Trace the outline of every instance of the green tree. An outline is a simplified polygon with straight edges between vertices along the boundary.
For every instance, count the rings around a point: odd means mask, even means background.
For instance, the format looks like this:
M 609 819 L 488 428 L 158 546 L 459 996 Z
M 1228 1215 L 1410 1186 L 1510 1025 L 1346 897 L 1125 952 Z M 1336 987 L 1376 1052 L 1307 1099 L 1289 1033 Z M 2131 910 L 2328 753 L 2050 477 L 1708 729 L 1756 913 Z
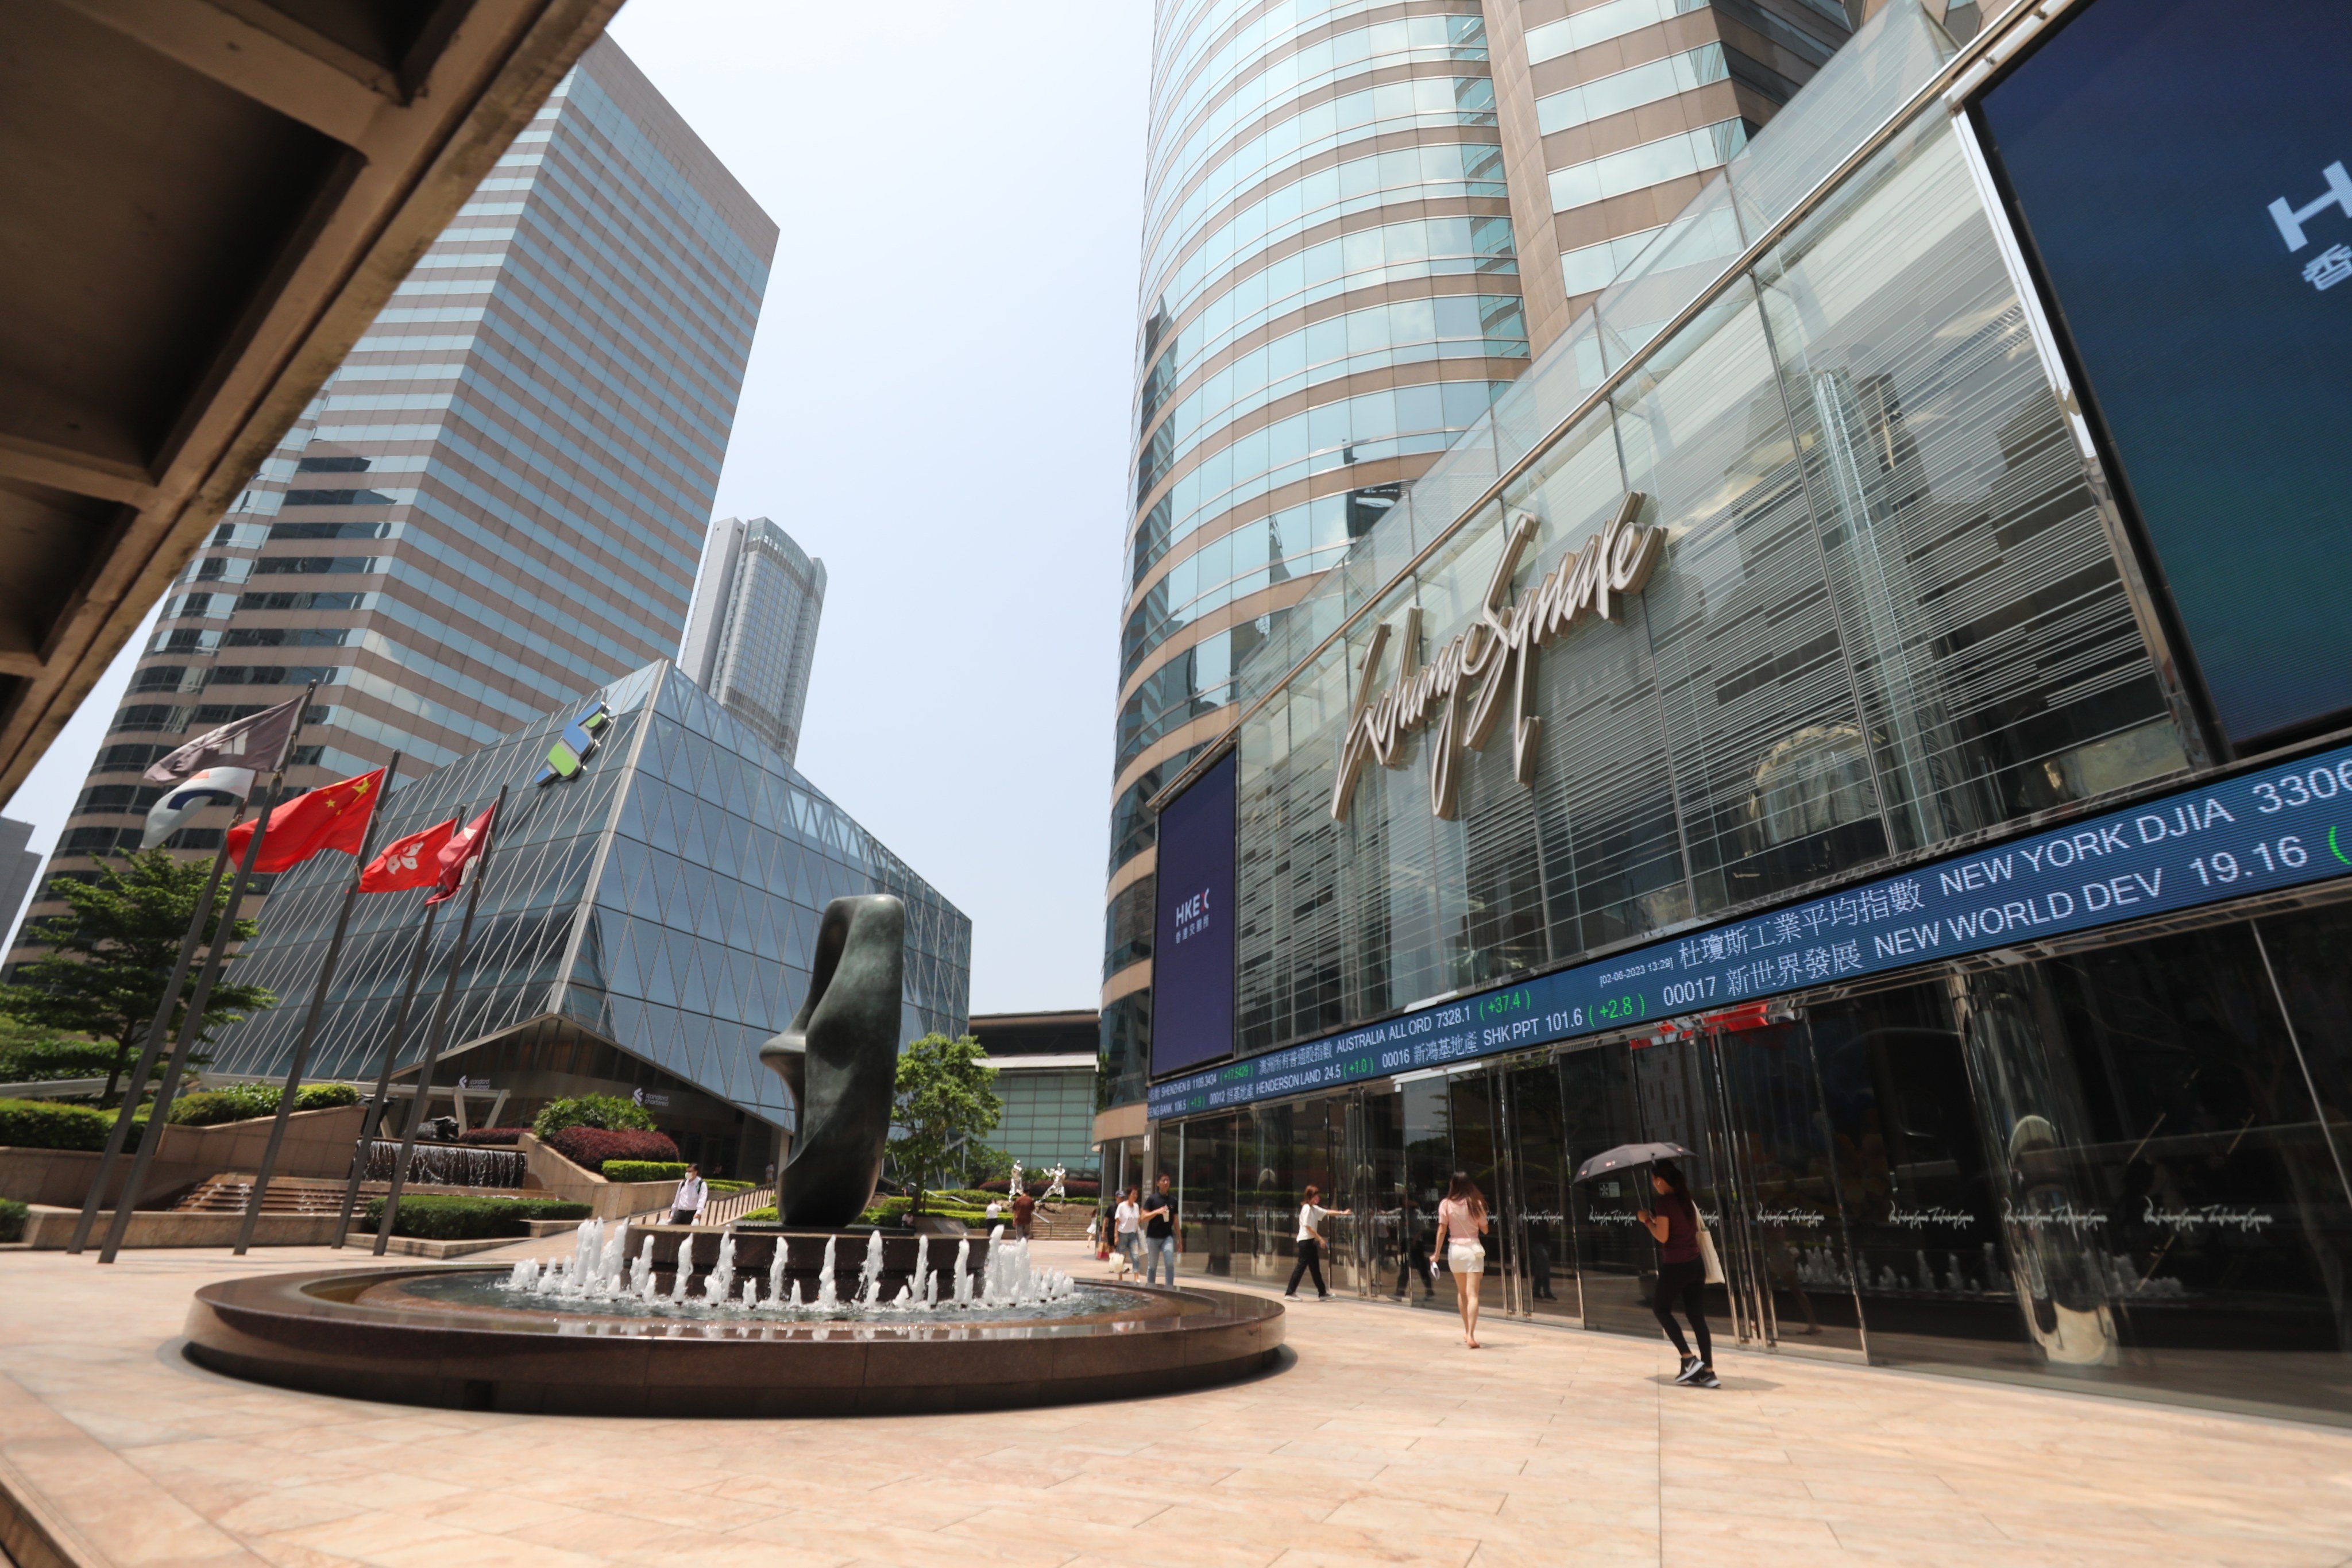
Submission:
M 901 1055 L 897 1068 L 893 1119 L 900 1131 L 888 1149 L 911 1189 L 910 1215 L 922 1213 L 926 1190 L 944 1186 L 950 1163 L 1003 1158 L 979 1142 L 1001 1121 L 1004 1103 L 992 1089 L 997 1070 L 984 1063 L 982 1045 L 969 1034 L 956 1040 L 934 1032 L 912 1043 Z
M 79 1034 L 113 1048 L 102 1102 L 113 1100 L 156 1013 L 211 868 L 204 860 L 179 861 L 161 847 L 100 860 L 97 881 L 54 878 L 47 894 L 68 904 L 68 913 L 26 923 L 20 941 L 49 948 L 48 954 L 20 968 L 17 984 L 0 986 L 0 1013 L 34 1026 Z M 212 1032 L 278 1001 L 267 988 L 231 982 L 226 968 L 208 996 L 198 1039 L 208 1040 Z M 182 1026 L 201 965 L 193 963 L 167 1022 L 171 1038 Z M 215 938 L 228 897 L 225 877 L 205 920 L 205 941 Z M 248 942 L 258 929 L 256 921 L 240 918 L 231 934 L 237 942 Z

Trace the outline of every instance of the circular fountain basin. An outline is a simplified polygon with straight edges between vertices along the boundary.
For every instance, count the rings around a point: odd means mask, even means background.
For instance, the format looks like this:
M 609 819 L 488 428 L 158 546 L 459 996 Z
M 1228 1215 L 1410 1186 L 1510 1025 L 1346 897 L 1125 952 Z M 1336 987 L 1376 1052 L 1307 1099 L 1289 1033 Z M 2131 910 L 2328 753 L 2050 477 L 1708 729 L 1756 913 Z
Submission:
M 931 1412 L 1034 1405 L 1172 1392 L 1234 1381 L 1271 1366 L 1285 1338 L 1281 1303 L 1222 1290 L 1086 1284 L 1076 1295 L 1045 1306 L 860 1317 L 837 1321 L 717 1309 L 669 1315 L 626 1301 L 551 1300 L 502 1291 L 505 1270 L 446 1267 L 311 1272 L 228 1280 L 198 1289 L 185 1322 L 190 1359 L 222 1373 L 311 1392 L 458 1408 L 558 1414 L 778 1416 Z

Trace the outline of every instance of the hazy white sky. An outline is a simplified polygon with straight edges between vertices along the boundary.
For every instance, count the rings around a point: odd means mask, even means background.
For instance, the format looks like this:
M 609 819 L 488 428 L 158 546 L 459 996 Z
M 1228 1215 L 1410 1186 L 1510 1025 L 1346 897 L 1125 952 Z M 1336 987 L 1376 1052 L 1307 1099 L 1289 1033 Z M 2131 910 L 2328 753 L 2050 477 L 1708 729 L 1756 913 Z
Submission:
M 611 32 L 780 226 L 782 235 L 717 502 L 719 514 L 770 515 L 827 564 L 829 582 L 799 761 L 803 772 L 973 920 L 973 1010 L 1091 1007 L 1098 988 L 1150 8 L 1141 0 L 1038 5 L 914 3 L 844 10 L 752 0 L 630 0 Z M 53 845 L 128 676 L 121 660 L 5 812 L 37 823 L 36 850 Z

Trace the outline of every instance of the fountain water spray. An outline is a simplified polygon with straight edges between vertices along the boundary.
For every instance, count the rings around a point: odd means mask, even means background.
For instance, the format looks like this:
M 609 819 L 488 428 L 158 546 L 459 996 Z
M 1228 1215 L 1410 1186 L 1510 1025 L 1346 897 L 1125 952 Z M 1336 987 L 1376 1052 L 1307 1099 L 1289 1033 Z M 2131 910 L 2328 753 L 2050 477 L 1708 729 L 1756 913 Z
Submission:
M 705 1300 L 716 1304 L 725 1304 L 733 1294 L 735 1272 L 734 1265 L 735 1236 L 731 1228 L 722 1233 L 717 1264 L 705 1281 Z
M 878 1231 L 869 1233 L 856 1288 L 845 1301 L 835 1272 L 839 1237 L 826 1237 L 814 1292 L 803 1292 L 788 1279 L 788 1244 L 781 1237 L 762 1292 L 757 1276 L 738 1279 L 735 1265 L 736 1237 L 732 1230 L 721 1236 L 717 1261 L 696 1290 L 691 1237 L 680 1238 L 671 1288 L 666 1298 L 656 1290 L 654 1237 L 648 1235 L 634 1265 L 627 1256 L 627 1223 L 582 1222 L 570 1256 L 544 1266 L 530 1258 L 513 1264 L 503 1288 L 517 1294 L 602 1300 L 633 1297 L 660 1316 L 692 1317 L 709 1311 L 859 1320 L 955 1309 L 1020 1309 L 1062 1300 L 1076 1294 L 1077 1285 L 1066 1273 L 1034 1268 L 1028 1244 L 994 1229 L 982 1270 L 971 1270 L 971 1238 L 959 1239 L 949 1285 L 943 1291 L 927 1237 L 916 1238 L 914 1271 L 904 1289 L 885 1298 L 885 1241 Z

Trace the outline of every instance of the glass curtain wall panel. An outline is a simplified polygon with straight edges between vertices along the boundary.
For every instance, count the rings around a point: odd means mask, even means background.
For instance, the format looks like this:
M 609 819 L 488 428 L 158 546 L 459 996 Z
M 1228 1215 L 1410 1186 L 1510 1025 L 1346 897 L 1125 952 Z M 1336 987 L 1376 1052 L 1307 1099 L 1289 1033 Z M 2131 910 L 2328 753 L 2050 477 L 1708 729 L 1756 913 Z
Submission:
M 1820 519 L 1836 613 L 1860 693 L 1867 755 L 1896 848 L 1910 849 L 2184 768 L 2186 760 L 2116 570 L 2087 477 L 2029 338 L 2025 320 L 1949 130 L 1931 121 L 1886 153 L 1771 254 L 1759 269 L 1790 418 L 1804 453 L 1804 487 Z

